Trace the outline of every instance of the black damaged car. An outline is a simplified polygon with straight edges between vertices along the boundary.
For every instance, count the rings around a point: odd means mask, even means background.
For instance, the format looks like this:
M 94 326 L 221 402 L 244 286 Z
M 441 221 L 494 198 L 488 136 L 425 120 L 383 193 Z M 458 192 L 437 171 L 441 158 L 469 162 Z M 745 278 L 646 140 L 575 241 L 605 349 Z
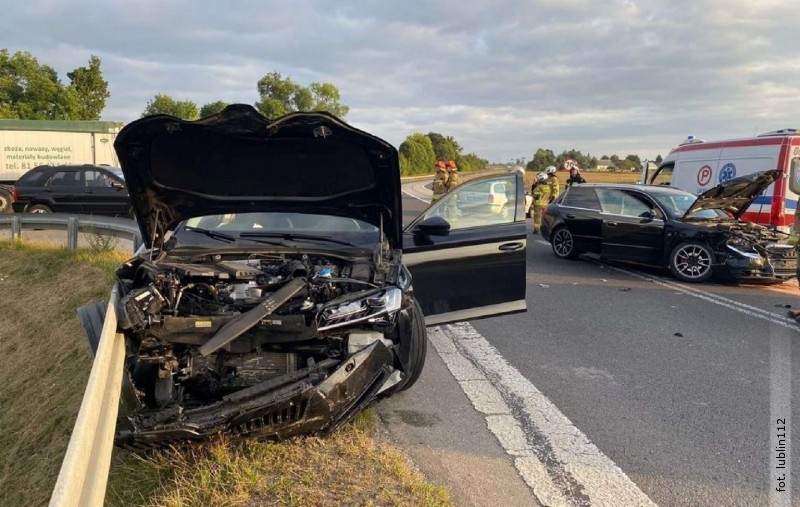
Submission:
M 223 431 L 239 436 L 281 438 L 302 433 L 326 434 L 377 400 L 413 386 L 422 371 L 426 352 L 426 325 L 525 311 L 525 249 L 524 185 L 520 174 L 488 175 L 464 184 L 425 211 L 403 231 L 398 153 L 391 145 L 326 113 L 295 113 L 270 122 L 250 106 L 234 105 L 214 116 L 191 122 L 164 115 L 147 117 L 131 123 L 119 133 L 115 145 L 146 248 L 118 269 L 118 322 L 127 344 L 124 384 L 135 401 L 118 425 L 117 443 L 137 449 L 199 438 Z M 465 198 L 471 188 L 500 181 L 508 194 L 510 214 L 482 213 Z
M 554 255 L 567 260 L 585 252 L 597 253 L 605 260 L 624 261 L 666 268 L 678 279 L 687 282 L 703 282 L 714 276 L 720 280 L 745 283 L 780 283 L 795 276 L 797 261 L 796 249 L 786 243 L 787 234 L 759 225 L 739 220 L 750 205 L 779 175 L 779 170 L 770 170 L 733 179 L 709 190 L 699 196 L 671 187 L 646 185 L 585 184 L 571 187 L 557 200 L 546 208 L 542 223 L 542 235 L 551 243 Z

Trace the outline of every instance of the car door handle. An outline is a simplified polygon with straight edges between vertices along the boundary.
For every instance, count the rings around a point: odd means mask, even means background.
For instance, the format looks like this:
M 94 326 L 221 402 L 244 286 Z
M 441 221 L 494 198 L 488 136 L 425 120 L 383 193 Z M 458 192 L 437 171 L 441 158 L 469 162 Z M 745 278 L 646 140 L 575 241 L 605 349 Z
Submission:
M 606 222 L 606 225 L 609 227 L 615 227 L 619 224 L 616 222 Z
M 506 243 L 499 246 L 499 250 L 504 251 L 512 251 L 517 250 L 523 248 L 524 244 L 517 242 L 513 243 Z
M 575 215 L 571 214 L 567 214 L 566 217 L 568 219 L 575 219 Z

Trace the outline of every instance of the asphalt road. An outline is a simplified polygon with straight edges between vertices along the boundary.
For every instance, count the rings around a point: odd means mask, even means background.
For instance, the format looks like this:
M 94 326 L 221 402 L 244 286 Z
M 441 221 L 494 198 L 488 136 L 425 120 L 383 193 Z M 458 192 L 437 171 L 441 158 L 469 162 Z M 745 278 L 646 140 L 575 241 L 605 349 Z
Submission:
M 450 330 L 455 346 L 467 356 L 502 396 L 529 442 L 539 439 L 553 448 L 555 465 L 536 452 L 552 479 L 554 469 L 565 475 L 565 482 L 554 481 L 562 505 L 615 504 L 614 495 L 601 501 L 603 481 L 590 485 L 564 456 L 581 457 L 582 451 L 568 448 L 576 443 L 598 449 L 605 462 L 597 467 L 617 468 L 653 503 L 664 506 L 731 505 L 800 505 L 800 478 L 794 476 L 792 497 L 774 491 L 784 470 L 779 468 L 781 424 L 776 419 L 786 419 L 795 443 L 800 439 L 800 418 L 798 397 L 800 364 L 800 327 L 785 316 L 788 304 L 800 308 L 800 294 L 794 281 L 775 289 L 708 284 L 682 285 L 662 272 L 621 265 L 608 266 L 587 255 L 576 261 L 559 261 L 539 236 L 528 236 L 527 313 L 472 322 L 470 327 Z M 504 382 L 507 370 L 556 407 L 555 414 L 541 419 L 516 398 L 513 383 Z M 503 363 L 505 370 L 493 373 L 491 365 L 469 351 L 469 341 L 454 338 L 466 329 L 466 334 L 477 332 L 495 351 L 494 363 Z M 424 207 L 422 189 L 406 186 L 404 222 Z M 546 421 L 563 417 L 573 433 L 584 439 L 564 440 Z M 503 430 L 493 429 L 491 416 L 486 417 L 490 431 L 503 444 Z M 503 445 L 520 474 L 531 483 L 507 445 Z M 440 417 L 446 419 L 453 406 L 442 399 Z

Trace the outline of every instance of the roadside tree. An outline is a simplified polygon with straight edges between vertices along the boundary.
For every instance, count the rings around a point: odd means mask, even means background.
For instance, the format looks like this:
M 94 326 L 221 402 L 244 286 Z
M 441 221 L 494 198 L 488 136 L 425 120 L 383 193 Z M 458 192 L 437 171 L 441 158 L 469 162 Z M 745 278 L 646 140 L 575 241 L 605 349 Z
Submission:
M 260 79 L 257 84 L 257 88 L 260 98 L 254 106 L 267 118 L 276 118 L 295 111 L 326 111 L 343 118 L 349 111 L 349 107 L 341 102 L 340 92 L 334 84 L 313 82 L 307 87 L 301 86 L 288 77 L 283 77 L 279 72 L 271 72 Z
M 216 102 L 207 103 L 203 105 L 200 109 L 199 114 L 200 117 L 204 117 L 212 115 L 221 112 L 228 104 L 223 101 L 214 101 Z
M 196 103 L 188 100 L 182 101 L 177 101 L 170 96 L 165 94 L 156 94 L 153 99 L 149 100 L 141 117 L 158 114 L 166 114 L 187 120 L 196 120 L 199 116 L 199 112 Z

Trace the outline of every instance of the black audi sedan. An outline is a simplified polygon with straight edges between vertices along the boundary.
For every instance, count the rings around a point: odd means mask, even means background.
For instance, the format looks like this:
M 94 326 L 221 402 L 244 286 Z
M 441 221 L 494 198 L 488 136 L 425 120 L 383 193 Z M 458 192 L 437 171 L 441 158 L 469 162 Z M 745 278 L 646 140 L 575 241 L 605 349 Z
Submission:
M 789 235 L 766 227 L 739 220 L 751 203 L 780 175 L 778 169 L 751 174 L 728 181 L 698 196 L 682 190 L 665 186 L 610 184 L 588 184 L 571 187 L 546 209 L 542 223 L 542 236 L 551 243 L 554 254 L 559 258 L 572 259 L 585 252 L 598 253 L 604 260 L 625 261 L 668 269 L 677 279 L 687 282 L 704 282 L 713 276 L 720 280 L 747 283 L 780 283 L 795 276 L 797 261 L 796 250 L 785 242 Z
M 12 207 L 15 212 L 40 213 L 74 213 L 130 216 L 132 207 L 123 174 L 119 168 L 102 165 L 85 164 L 79 165 L 36 166 L 17 180 L 12 190 Z

